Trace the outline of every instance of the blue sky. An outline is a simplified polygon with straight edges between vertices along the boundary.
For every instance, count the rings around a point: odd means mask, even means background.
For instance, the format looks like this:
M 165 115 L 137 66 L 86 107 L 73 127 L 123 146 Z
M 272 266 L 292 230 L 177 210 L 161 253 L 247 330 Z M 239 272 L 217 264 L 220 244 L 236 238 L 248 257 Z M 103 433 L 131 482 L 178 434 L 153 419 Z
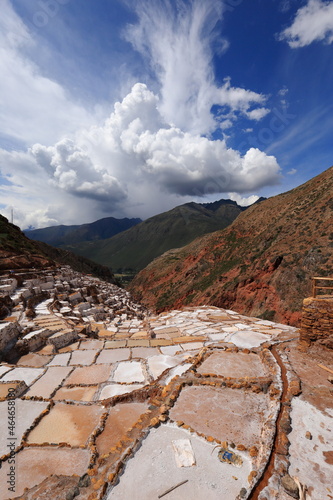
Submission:
M 188 201 L 203 202 L 229 197 L 243 204 L 255 201 L 257 196 L 272 196 L 301 184 L 333 165 L 333 95 L 333 2 L 320 0 L 183 0 L 3 0 L 0 24 L 0 212 L 8 218 L 13 207 L 15 222 L 23 228 L 89 222 L 105 216 L 145 218 Z

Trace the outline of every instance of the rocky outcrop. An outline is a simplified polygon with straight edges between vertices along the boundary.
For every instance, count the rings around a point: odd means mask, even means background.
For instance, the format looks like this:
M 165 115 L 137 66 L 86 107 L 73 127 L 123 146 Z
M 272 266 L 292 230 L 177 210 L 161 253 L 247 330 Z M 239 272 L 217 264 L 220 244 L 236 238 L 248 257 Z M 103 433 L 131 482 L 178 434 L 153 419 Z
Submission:
M 0 322 L 0 361 L 6 355 L 15 344 L 20 334 L 21 329 L 17 322 Z
M 5 296 L 0 296 L 0 320 L 5 318 L 6 317 L 10 316 L 11 311 L 13 306 L 13 302 L 8 294 Z

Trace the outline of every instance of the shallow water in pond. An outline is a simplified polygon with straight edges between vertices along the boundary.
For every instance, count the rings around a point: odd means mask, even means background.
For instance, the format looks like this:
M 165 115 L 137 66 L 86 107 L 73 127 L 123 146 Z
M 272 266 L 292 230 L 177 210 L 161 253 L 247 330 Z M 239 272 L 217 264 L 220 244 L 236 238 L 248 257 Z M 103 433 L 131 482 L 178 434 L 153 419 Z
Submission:
M 33 396 L 37 396 L 45 398 L 49 398 L 54 391 L 62 382 L 68 375 L 71 371 L 73 367 L 50 367 L 42 377 L 38 381 L 34 383 L 26 394 L 30 397 Z
M 147 410 L 148 406 L 146 403 L 125 403 L 123 404 L 119 404 L 114 407 L 112 407 L 106 423 L 104 431 L 98 437 L 96 441 L 98 452 L 102 455 L 107 454 L 110 450 L 123 436 L 129 428 L 133 427 L 141 415 Z
M 107 381 L 110 376 L 112 370 L 112 366 L 102 365 L 93 365 L 86 367 L 78 367 L 74 369 L 74 370 L 68 378 L 65 383 L 68 385 L 72 384 L 74 385 L 85 384 L 89 385 L 101 383 Z
M 197 371 L 202 374 L 208 374 L 210 373 L 222 376 L 237 377 L 241 378 L 246 377 L 262 377 L 268 375 L 268 374 L 258 355 L 250 353 L 248 354 L 237 352 L 239 353 L 229 352 L 215 352 L 204 361 Z
M 51 475 L 66 475 L 70 476 L 74 474 L 79 476 L 84 474 L 89 464 L 90 454 L 87 450 L 62 448 L 34 448 L 30 447 L 22 450 L 16 457 L 15 497 L 22 495 L 25 488 L 30 488 L 38 484 Z M 6 461 L 0 470 L 0 484 L 5 485 L 7 480 L 6 474 L 8 473 L 10 465 Z M 8 492 L 6 487 L 0 489 L 0 500 L 4 500 L 13 497 L 13 493 Z
M 72 446 L 85 446 L 89 437 L 99 422 L 101 414 L 103 413 L 103 408 L 96 406 L 87 406 L 69 405 L 62 403 L 58 403 L 51 409 L 50 413 L 43 417 L 39 423 L 32 431 L 29 435 L 27 441 L 32 444 L 53 443 L 58 444 L 62 442 L 66 443 Z
M 84 401 L 92 401 L 93 398 L 98 386 L 96 384 L 95 386 L 83 387 L 73 387 L 71 388 L 67 387 L 63 387 L 59 389 L 53 397 L 54 400 L 61 400 Z
M 179 420 L 191 426 L 194 430 L 207 436 L 211 436 L 222 441 L 234 442 L 236 445 L 242 444 L 249 448 L 254 445 L 259 446 L 263 421 L 266 420 L 265 416 L 268 412 L 268 397 L 262 394 L 247 393 L 241 390 L 236 390 L 225 388 L 199 387 L 191 386 L 183 389 L 175 405 L 170 412 L 170 418 L 176 421 Z M 203 401 L 207 401 L 207 404 L 202 404 Z

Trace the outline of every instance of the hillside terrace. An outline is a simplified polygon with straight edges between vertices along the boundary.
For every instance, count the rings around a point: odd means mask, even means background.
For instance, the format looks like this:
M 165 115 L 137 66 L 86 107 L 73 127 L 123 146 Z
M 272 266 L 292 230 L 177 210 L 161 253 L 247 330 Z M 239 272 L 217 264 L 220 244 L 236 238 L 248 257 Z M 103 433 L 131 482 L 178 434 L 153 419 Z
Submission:
M 211 500 L 251 498 L 286 500 L 300 497 L 300 491 L 307 485 L 306 499 L 332 499 L 333 448 L 332 427 L 333 409 L 332 386 L 328 372 L 317 367 L 319 362 L 333 370 L 333 365 L 317 351 L 310 357 L 297 349 L 299 333 L 295 328 L 241 315 L 233 311 L 209 307 L 187 308 L 154 316 L 132 300 L 126 291 L 92 277 L 64 269 L 39 274 L 3 277 L 1 295 L 11 299 L 9 315 L 0 322 L 2 361 L 0 367 L 1 460 L 0 479 L 2 486 L 0 500 L 13 498 L 28 499 L 118 499 L 148 500 L 164 497 L 170 500 L 189 498 Z

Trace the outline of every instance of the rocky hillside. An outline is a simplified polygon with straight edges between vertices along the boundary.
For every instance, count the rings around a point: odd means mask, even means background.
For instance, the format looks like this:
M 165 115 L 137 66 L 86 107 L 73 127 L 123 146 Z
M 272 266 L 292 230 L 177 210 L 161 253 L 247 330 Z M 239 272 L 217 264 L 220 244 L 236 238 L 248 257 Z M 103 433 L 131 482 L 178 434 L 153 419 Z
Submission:
M 70 252 L 54 248 L 44 243 L 28 239 L 17 226 L 10 224 L 6 218 L 0 215 L 0 271 L 24 269 L 43 269 L 47 267 L 54 267 L 65 264 L 70 266 L 76 271 L 97 276 L 111 282 L 116 282 L 111 272 L 108 268 L 92 262 L 85 258 L 77 256 Z
M 221 200 L 214 203 L 206 204 L 188 203 L 161 214 L 156 215 L 113 237 L 102 241 L 94 241 L 72 245 L 65 247 L 70 250 L 116 270 L 120 268 L 133 270 L 135 272 L 144 268 L 155 258 L 172 248 L 179 248 L 189 243 L 199 236 L 224 228 L 230 224 L 244 209 L 231 200 Z
M 228 228 L 197 239 L 184 248 L 169 251 L 154 261 L 136 276 L 130 287 L 131 292 L 147 306 L 162 311 L 186 305 L 198 305 L 207 304 L 235 310 L 243 314 L 257 316 L 266 319 L 298 325 L 302 299 L 310 294 L 310 281 L 312 276 L 333 276 L 333 166 L 318 176 L 297 188 L 254 205 L 241 214 Z

